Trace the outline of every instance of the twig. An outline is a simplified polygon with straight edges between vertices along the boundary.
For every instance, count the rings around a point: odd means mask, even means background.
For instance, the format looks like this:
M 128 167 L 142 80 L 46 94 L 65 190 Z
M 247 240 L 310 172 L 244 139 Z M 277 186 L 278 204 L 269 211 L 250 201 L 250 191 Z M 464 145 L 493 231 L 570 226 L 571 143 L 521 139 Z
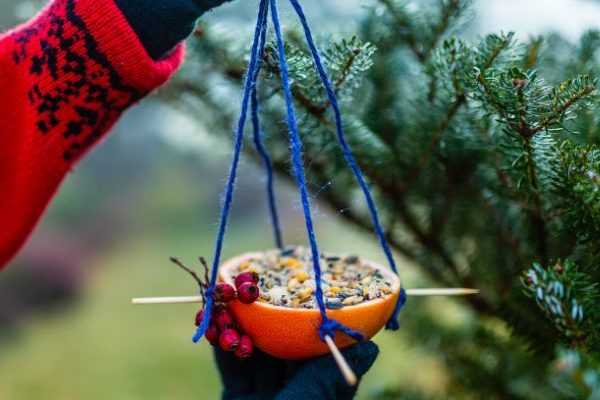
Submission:
M 405 29 L 405 34 L 401 36 L 420 63 L 425 63 L 427 59 L 427 55 L 419 46 L 418 40 L 415 36 L 412 28 L 409 23 L 398 11 L 394 6 L 390 0 L 379 0 L 384 5 L 395 21 L 398 26 L 398 33 L 401 29 Z
M 195 271 L 185 266 L 180 260 L 175 257 L 170 257 L 170 261 L 191 275 L 198 284 L 201 297 L 203 303 L 206 301 L 205 296 L 205 291 L 207 287 L 208 283 L 208 267 L 207 267 L 204 259 L 200 256 L 200 262 L 205 268 L 205 275 L 206 279 L 204 283 L 198 276 Z
M 540 262 L 546 264 L 548 259 L 548 233 L 546 223 L 543 214 L 543 205 L 539 187 L 537 174 L 533 151 L 530 138 L 524 138 L 523 141 L 525 149 L 527 166 L 528 178 L 533 191 L 533 200 L 535 208 L 533 211 L 529 212 L 531 222 L 535 230 L 538 251 L 541 257 Z
M 412 184 L 416 182 L 431 159 L 436 148 L 442 137 L 450 126 L 454 118 L 467 99 L 464 93 L 456 93 L 456 99 L 448 110 L 447 113 L 442 122 L 432 135 L 427 151 L 423 152 L 418 162 L 417 166 L 410 171 L 407 178 L 403 184 L 404 189 L 410 188 Z
M 205 258 L 201 256 L 199 258 L 199 262 L 200 262 L 204 269 L 204 271 L 205 285 L 208 286 L 210 280 L 209 275 L 209 268 Z
M 191 275 L 201 288 L 205 287 L 204 286 L 204 283 L 202 281 L 195 272 L 191 269 L 185 266 L 178 258 L 174 257 L 170 257 L 170 261 Z
M 581 99 L 590 94 L 596 89 L 593 85 L 586 85 L 583 89 L 576 93 L 566 102 L 560 107 L 556 109 L 552 116 L 545 118 L 540 124 L 540 125 L 533 130 L 533 133 L 536 133 L 545 129 L 548 129 L 549 126 L 555 123 L 558 123 L 565 113 L 576 103 Z

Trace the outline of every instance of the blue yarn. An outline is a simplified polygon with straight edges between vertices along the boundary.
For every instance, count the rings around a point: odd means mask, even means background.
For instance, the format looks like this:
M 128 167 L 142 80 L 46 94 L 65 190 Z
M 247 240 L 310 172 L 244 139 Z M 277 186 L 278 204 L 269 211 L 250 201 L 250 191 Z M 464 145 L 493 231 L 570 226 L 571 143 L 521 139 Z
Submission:
M 259 51 L 259 57 L 251 95 L 251 103 L 253 134 L 253 138 L 256 149 L 263 162 L 266 171 L 267 179 L 266 187 L 268 200 L 269 210 L 273 227 L 274 235 L 276 246 L 280 249 L 284 248 L 279 217 L 278 214 L 274 190 L 274 176 L 271 158 L 262 142 L 259 115 L 259 107 L 257 89 L 258 76 L 260 72 L 266 43 L 267 29 L 266 17 L 265 22 L 261 27 L 261 31 Z M 268 13 L 268 4 L 266 13 Z
M 398 330 L 400 327 L 397 317 L 402 309 L 406 303 L 407 299 L 407 295 L 405 289 L 401 287 L 399 297 L 394 310 L 392 316 L 388 321 L 386 325 L 386 329 L 391 330 Z
M 289 74 L 284 45 L 278 13 L 276 0 L 270 0 L 272 21 L 274 26 L 280 67 L 280 73 L 285 99 L 292 157 L 292 162 L 294 173 L 300 192 L 307 232 L 312 254 L 316 285 L 316 298 L 322 318 L 322 322 L 319 329 L 319 333 L 322 339 L 326 336 L 335 337 L 335 331 L 340 331 L 358 340 L 363 340 L 363 336 L 358 332 L 354 331 L 327 317 L 323 294 L 321 278 L 320 255 L 313 223 L 309 197 L 304 170 L 302 155 L 303 147 L 300 139 L 289 80 Z
M 323 84 L 326 90 L 327 96 L 334 112 L 336 128 L 337 138 L 342 148 L 343 155 L 347 163 L 352 170 L 365 198 L 376 234 L 390 266 L 393 271 L 398 275 L 398 270 L 392 253 L 379 218 L 377 207 L 370 192 L 369 187 L 346 139 L 340 109 L 335 91 L 330 79 L 324 67 L 318 50 L 316 46 L 304 12 L 298 0 L 289 0 L 295 10 L 303 27 L 304 33 L 318 73 Z M 392 316 L 386 325 L 386 329 L 397 330 L 399 327 L 397 320 L 399 314 L 406 300 L 404 295 L 404 302 L 400 302 L 402 295 L 402 291 Z
M 325 336 L 329 336 L 334 337 L 335 331 L 339 331 L 349 336 L 358 341 L 364 341 L 364 336 L 360 333 L 350 328 L 343 325 L 335 320 L 325 318 L 319 328 L 319 335 L 322 341 L 325 341 Z
M 213 294 L 216 285 L 223 244 L 232 203 L 235 184 L 241 153 L 243 147 L 244 131 L 252 89 L 255 84 L 259 42 L 260 36 L 267 21 L 267 0 L 261 0 L 259 10 L 252 48 L 251 57 L 245 83 L 240 116 L 235 136 L 235 141 L 233 159 L 225 191 L 224 203 L 222 208 L 214 255 L 213 259 L 210 284 L 206 294 L 206 300 L 204 317 L 193 338 L 194 343 L 199 341 L 205 333 L 209 326 L 214 303 Z
M 241 111 L 235 138 L 234 155 L 225 191 L 224 200 L 216 242 L 209 288 L 207 292 L 204 317 L 193 338 L 195 343 L 205 334 L 210 322 L 214 302 L 213 295 L 216 283 L 224 239 L 232 203 L 235 184 L 244 138 L 244 130 L 250 102 L 254 135 L 254 143 L 267 172 L 267 189 L 271 218 L 273 223 L 275 240 L 279 248 L 283 248 L 283 243 L 273 187 L 273 169 L 271 160 L 261 138 L 258 97 L 256 87 L 265 47 L 270 3 L 272 21 L 274 26 L 282 84 L 286 106 L 293 170 L 300 193 L 305 222 L 312 255 L 316 286 L 316 298 L 322 321 L 318 332 L 322 341 L 327 336 L 334 337 L 337 330 L 359 341 L 365 340 L 362 334 L 328 317 L 323 297 L 320 255 L 314 227 L 303 161 L 303 146 L 300 138 L 289 79 L 289 71 L 277 8 L 277 0 L 261 0 L 254 37 L 251 56 L 245 83 Z M 302 8 L 297 0 L 290 0 L 300 19 L 317 70 L 324 85 L 335 116 L 337 137 L 342 149 L 344 157 L 355 176 L 364 194 L 376 233 L 392 270 L 397 274 L 398 270 L 380 222 L 376 206 L 364 177 L 345 138 L 340 109 L 334 89 L 324 67 Z M 399 329 L 397 317 L 406 302 L 406 292 L 402 288 L 392 317 L 385 326 L 389 329 Z

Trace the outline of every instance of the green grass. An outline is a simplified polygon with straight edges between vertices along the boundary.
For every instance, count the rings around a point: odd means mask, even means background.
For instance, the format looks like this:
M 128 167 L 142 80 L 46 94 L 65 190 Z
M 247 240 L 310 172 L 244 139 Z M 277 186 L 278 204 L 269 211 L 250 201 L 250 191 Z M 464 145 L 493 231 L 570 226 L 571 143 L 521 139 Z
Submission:
M 191 263 L 199 255 L 211 255 L 212 238 L 183 233 L 170 234 L 166 237 L 154 235 L 133 237 L 111 252 L 93 261 L 89 269 L 94 276 L 90 277 L 83 301 L 61 313 L 35 317 L 24 325 L 16 339 L 4 344 L 0 359 L 0 399 L 21 400 L 30 399 L 65 400 L 75 399 L 92 400 L 179 399 L 218 398 L 220 383 L 208 345 L 192 345 L 190 338 L 193 330 L 192 319 L 197 308 L 192 305 L 164 306 L 133 306 L 129 305 L 130 297 L 190 294 L 194 292 L 194 283 L 188 276 L 167 262 L 168 255 L 176 255 Z M 365 398 L 389 384 L 426 387 L 435 392 L 444 386 L 443 370 L 432 356 L 413 348 L 401 334 L 382 333 L 376 339 L 383 351 L 361 386 L 360 397 Z M 268 238 L 254 233 L 253 223 L 247 222 L 231 233 L 227 255 L 268 246 Z M 365 238 L 349 232 L 346 227 L 343 238 L 323 234 L 331 249 L 340 250 L 353 242 L 352 249 L 363 248 L 366 255 L 377 254 L 373 243 L 365 245 Z

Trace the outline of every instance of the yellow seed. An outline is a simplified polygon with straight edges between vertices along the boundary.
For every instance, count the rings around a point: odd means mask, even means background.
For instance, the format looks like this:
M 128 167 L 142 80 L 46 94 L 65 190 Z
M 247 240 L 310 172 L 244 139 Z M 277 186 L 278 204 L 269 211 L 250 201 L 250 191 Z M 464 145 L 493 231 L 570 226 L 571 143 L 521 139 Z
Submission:
M 304 288 L 298 292 L 298 298 L 301 302 L 310 299 L 310 298 L 313 292 L 311 287 L 306 287 Z
M 361 282 L 363 285 L 367 285 L 371 283 L 372 277 L 370 276 L 366 276 L 368 277 L 363 278 L 362 282 Z
M 293 278 L 289 280 L 288 283 L 287 287 L 290 291 L 297 287 L 300 283 L 297 279 Z
M 298 271 L 294 276 L 294 278 L 298 280 L 301 283 L 305 282 L 306 280 L 310 278 L 309 274 L 305 271 L 301 270 L 302 271 Z
M 357 296 L 352 296 L 343 300 L 342 304 L 347 305 L 352 305 L 357 304 L 363 301 L 363 297 Z
M 298 260 L 294 258 L 287 258 L 282 261 L 283 266 L 285 267 L 294 269 L 299 268 L 302 266 L 302 263 Z
M 354 297 L 349 297 L 345 299 L 344 299 L 342 303 L 342 304 L 347 305 L 352 305 L 354 301 Z
M 260 293 L 259 301 L 268 302 L 270 302 L 271 298 L 272 297 L 267 294 Z
M 252 265 L 251 262 L 247 261 L 243 262 L 239 267 L 240 271 L 244 271 L 244 272 L 248 270 L 251 266 Z
M 329 293 L 333 295 L 334 296 L 338 294 L 341 290 L 341 288 L 336 286 L 334 286 L 329 288 Z

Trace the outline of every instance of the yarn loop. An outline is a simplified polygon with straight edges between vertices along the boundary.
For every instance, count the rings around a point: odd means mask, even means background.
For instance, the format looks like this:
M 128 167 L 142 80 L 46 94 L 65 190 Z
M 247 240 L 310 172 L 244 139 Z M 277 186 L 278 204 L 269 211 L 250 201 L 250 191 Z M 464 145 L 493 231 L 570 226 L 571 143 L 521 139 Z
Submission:
M 299 191 L 311 253 L 316 285 L 315 296 L 322 320 L 317 333 L 323 341 L 326 336 L 335 337 L 336 332 L 340 332 L 358 341 L 364 340 L 364 335 L 328 317 L 322 286 L 321 258 L 314 226 L 303 161 L 303 145 L 300 137 L 291 86 L 284 42 L 278 10 L 278 0 L 260 0 L 258 15 L 251 52 L 251 56 L 245 80 L 241 111 L 235 136 L 234 154 L 226 187 L 212 265 L 210 285 L 207 292 L 204 317 L 193 338 L 194 342 L 199 341 L 209 326 L 214 302 L 212 294 L 216 285 L 223 244 L 230 212 L 239 162 L 243 146 L 245 125 L 250 104 L 254 144 L 265 168 L 267 177 L 266 190 L 275 241 L 278 248 L 284 248 L 274 192 L 274 178 L 272 161 L 263 143 L 259 115 L 259 102 L 257 84 L 264 56 L 268 26 L 268 18 L 270 13 L 275 38 L 281 82 L 286 106 L 287 121 L 293 171 Z M 334 87 L 323 64 L 320 54 L 315 44 L 312 33 L 303 10 L 298 0 L 289 0 L 300 21 L 317 72 L 326 92 L 334 116 L 337 138 L 345 160 L 355 177 L 365 198 L 374 229 L 391 269 L 398 275 L 398 269 L 379 218 L 376 205 L 367 183 L 346 139 L 341 112 Z M 395 330 L 399 329 L 398 316 L 407 299 L 405 290 L 402 288 L 392 316 L 386 325 L 387 329 Z

